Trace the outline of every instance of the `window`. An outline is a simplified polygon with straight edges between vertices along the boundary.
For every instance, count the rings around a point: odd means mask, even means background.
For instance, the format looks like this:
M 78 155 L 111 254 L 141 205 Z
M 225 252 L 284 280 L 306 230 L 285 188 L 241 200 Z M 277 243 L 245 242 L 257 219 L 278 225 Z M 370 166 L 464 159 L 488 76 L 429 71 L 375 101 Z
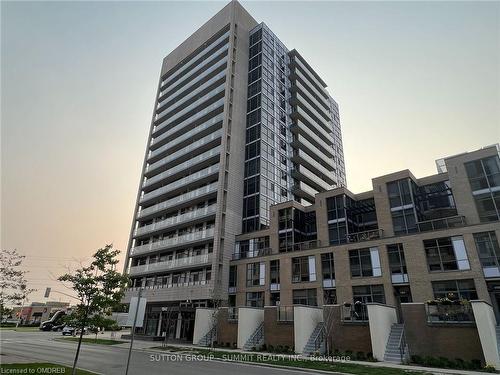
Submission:
M 274 292 L 270 294 L 270 302 L 271 306 L 278 306 L 280 302 L 280 293 L 278 292 Z
M 392 214 L 393 226 L 395 234 L 403 234 L 417 232 L 416 217 L 412 193 L 412 182 L 408 179 L 401 180 L 387 183 L 387 191 Z
M 349 250 L 349 254 L 351 274 L 352 277 L 362 277 L 381 276 L 381 268 L 379 254 L 377 246 L 372 248 L 366 249 Z
M 264 293 L 262 292 L 247 292 L 246 295 L 246 306 L 253 307 L 264 307 Z
M 383 285 L 367 285 L 363 286 L 352 286 L 353 294 L 353 302 L 371 303 L 373 302 L 385 304 L 385 296 L 384 289 Z
M 466 163 L 465 167 L 476 204 L 480 221 L 484 222 L 500 220 L 500 157 L 497 155 L 486 158 Z
M 466 279 L 464 280 L 458 280 L 438 281 L 432 282 L 432 285 L 435 298 L 447 298 L 452 300 L 461 299 L 469 300 L 473 300 L 478 298 L 473 279 Z
M 387 249 L 389 261 L 389 266 L 391 274 L 391 278 L 393 283 L 407 283 L 408 281 L 407 269 L 405 261 L 403 246 L 400 242 L 396 244 L 387 245 Z
M 254 286 L 265 285 L 265 263 L 263 262 L 255 262 L 257 263 L 253 263 L 247 264 L 247 286 Z
M 474 236 L 476 246 L 485 277 L 500 277 L 500 249 L 498 241 L 496 235 L 494 231 L 489 232 L 475 233 Z
M 347 232 L 345 216 L 346 216 L 344 198 L 343 194 L 342 196 L 338 196 L 327 199 L 327 214 L 329 234 L 329 240 L 330 244 L 335 245 L 342 244 L 347 242 Z
M 455 237 L 447 237 L 435 239 L 424 240 L 424 246 L 428 263 L 429 271 L 441 271 L 464 270 L 470 269 L 470 267 L 463 239 L 460 235 Z
M 335 281 L 334 258 L 334 253 L 326 253 L 321 255 L 323 285 L 324 288 L 331 288 L 335 286 Z
M 306 256 L 300 257 L 292 258 L 292 283 L 303 282 L 307 282 L 316 281 L 315 256 Z
M 271 290 L 273 289 L 273 285 L 278 288 L 279 288 L 280 278 L 279 274 L 280 270 L 280 264 L 278 259 L 274 260 L 270 260 L 270 282 Z
M 317 306 L 317 290 L 315 289 L 303 289 L 299 290 L 293 290 L 293 303 L 294 305 L 298 305 Z
M 336 290 L 334 289 L 325 289 L 323 293 L 324 304 L 327 305 L 337 304 Z
M 229 288 L 235 288 L 237 285 L 237 266 L 230 266 L 229 271 Z

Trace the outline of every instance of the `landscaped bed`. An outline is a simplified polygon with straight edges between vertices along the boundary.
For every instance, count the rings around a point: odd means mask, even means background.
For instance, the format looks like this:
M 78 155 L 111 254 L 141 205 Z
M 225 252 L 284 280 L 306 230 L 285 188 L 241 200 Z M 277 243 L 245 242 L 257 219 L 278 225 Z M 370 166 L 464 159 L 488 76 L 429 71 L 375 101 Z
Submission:
M 65 374 L 69 375 L 72 373 L 72 369 L 69 367 L 51 363 L 25 363 L 21 364 L 0 364 L 0 369 L 2 369 L 2 373 L 35 373 L 37 374 L 42 373 Z M 96 373 L 84 370 L 78 369 L 77 371 L 77 375 L 96 375 Z M 27 372 L 7 372 L 4 370 L 29 370 Z
M 82 338 L 82 343 L 88 344 L 105 345 L 114 345 L 126 343 L 128 341 L 116 340 L 108 339 Z M 80 338 L 76 337 L 71 337 L 67 338 L 58 338 L 55 340 L 61 341 L 65 341 L 78 342 Z

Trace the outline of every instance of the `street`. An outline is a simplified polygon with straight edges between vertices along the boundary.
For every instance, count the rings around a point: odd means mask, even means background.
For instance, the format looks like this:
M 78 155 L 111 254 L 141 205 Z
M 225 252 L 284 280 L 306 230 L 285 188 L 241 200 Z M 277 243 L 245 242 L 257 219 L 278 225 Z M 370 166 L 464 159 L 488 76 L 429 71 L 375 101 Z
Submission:
M 232 375 L 236 373 L 252 375 L 280 375 L 291 370 L 286 370 L 250 365 L 216 361 L 195 361 L 162 359 L 158 355 L 158 351 L 138 350 L 133 350 L 129 375 L 146 374 L 150 375 L 163 374 L 188 375 Z M 0 362 L 4 362 L 11 356 L 27 361 L 52 362 L 72 366 L 77 343 L 57 341 L 53 339 L 62 337 L 60 333 L 44 332 L 17 332 L 3 329 L 0 333 Z M 84 369 L 107 375 L 124 375 L 126 363 L 128 350 L 124 345 L 116 346 L 82 344 L 79 360 L 78 367 Z M 308 373 L 301 371 L 293 371 L 299 375 Z M 158 360 L 152 360 L 151 355 L 155 355 Z M 154 343 L 149 343 L 154 347 Z

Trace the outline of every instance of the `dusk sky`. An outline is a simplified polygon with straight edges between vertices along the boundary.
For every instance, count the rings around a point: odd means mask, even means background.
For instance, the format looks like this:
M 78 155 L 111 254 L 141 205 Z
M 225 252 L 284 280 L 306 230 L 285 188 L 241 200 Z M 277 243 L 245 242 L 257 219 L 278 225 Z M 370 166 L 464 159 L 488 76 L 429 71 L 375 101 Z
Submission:
M 162 59 L 167 54 L 224 6 L 224 2 L 1 2 L 1 188 L 1 245 L 3 249 L 16 249 L 27 257 L 30 285 L 38 290 L 29 300 L 42 302 L 45 286 L 67 293 L 54 279 L 107 243 L 112 243 L 125 253 Z M 371 189 L 371 178 L 402 169 L 410 169 L 418 178 L 435 173 L 435 159 L 500 142 L 500 2 L 290 2 L 241 1 L 258 22 L 264 21 L 289 49 L 296 48 L 323 78 L 340 107 L 348 188 L 355 193 Z M 54 294 L 50 300 L 68 300 L 66 296 Z

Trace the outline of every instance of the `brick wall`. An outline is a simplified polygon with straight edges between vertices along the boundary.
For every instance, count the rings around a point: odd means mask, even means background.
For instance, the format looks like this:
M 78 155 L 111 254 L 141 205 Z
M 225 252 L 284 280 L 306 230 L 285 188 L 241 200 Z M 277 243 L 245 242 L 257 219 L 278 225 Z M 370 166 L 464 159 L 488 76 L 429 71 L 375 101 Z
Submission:
M 264 310 L 264 338 L 266 346 L 271 345 L 275 347 L 279 345 L 283 346 L 294 347 L 294 322 L 277 322 L 277 307 L 266 307 Z
M 217 341 L 219 344 L 226 345 L 226 347 L 228 342 L 231 347 L 235 347 L 237 342 L 238 329 L 238 325 L 237 321 L 228 320 L 228 312 L 227 308 L 222 308 L 219 312 L 217 316 Z
M 459 358 L 465 360 L 471 360 L 476 359 L 481 360 L 484 364 L 484 358 L 478 333 L 475 324 L 459 324 L 455 325 L 447 324 L 428 324 L 425 308 L 425 304 L 402 304 L 402 312 L 404 320 L 406 340 L 410 351 L 410 355 L 418 355 L 422 357 L 428 356 L 437 357 L 443 357 L 451 359 Z

